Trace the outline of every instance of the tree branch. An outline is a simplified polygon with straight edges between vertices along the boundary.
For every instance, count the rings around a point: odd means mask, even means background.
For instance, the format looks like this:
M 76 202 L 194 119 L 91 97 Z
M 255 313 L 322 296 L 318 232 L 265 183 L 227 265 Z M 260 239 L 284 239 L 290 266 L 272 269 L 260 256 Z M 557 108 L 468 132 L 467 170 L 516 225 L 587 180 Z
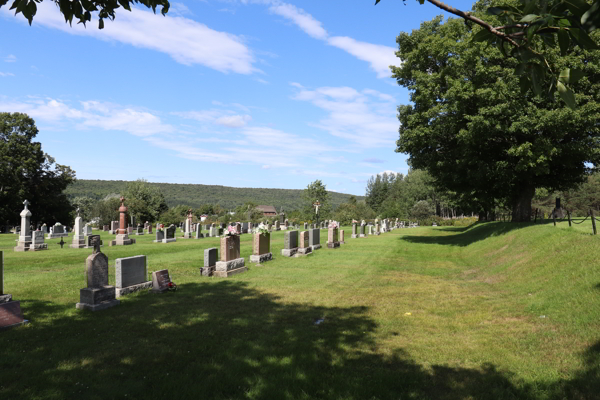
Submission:
M 500 38 L 507 41 L 517 48 L 521 47 L 520 45 L 504 33 L 499 31 L 484 21 L 478 18 L 471 15 L 471 13 L 467 13 L 445 4 L 438 0 L 426 0 L 437 7 L 462 18 L 473 22 L 479 25 Z

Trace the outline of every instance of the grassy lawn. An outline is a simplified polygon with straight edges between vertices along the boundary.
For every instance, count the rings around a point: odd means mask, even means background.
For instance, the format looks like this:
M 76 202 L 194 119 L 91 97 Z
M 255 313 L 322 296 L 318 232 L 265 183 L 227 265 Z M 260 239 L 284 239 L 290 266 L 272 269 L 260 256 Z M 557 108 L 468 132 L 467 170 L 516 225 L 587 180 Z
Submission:
M 5 258 L 5 290 L 19 301 L 29 325 L 0 332 L 0 399 L 356 399 L 600 399 L 600 235 L 592 236 L 590 220 L 571 229 L 565 221 L 554 228 L 552 221 L 542 224 L 485 223 L 466 228 L 448 227 L 405 229 L 363 239 L 350 239 L 351 228 L 346 227 L 346 244 L 335 250 L 324 248 L 304 258 L 282 258 L 283 232 L 272 233 L 272 250 L 275 260 L 260 266 L 248 263 L 252 248 L 252 235 L 242 235 L 241 252 L 250 271 L 227 279 L 201 277 L 204 248 L 218 247 L 218 239 L 182 240 L 169 244 L 152 244 L 154 235 L 135 236 L 137 245 L 102 248 L 113 267 L 116 258 L 146 254 L 150 271 L 168 268 L 180 291 L 158 295 L 143 292 L 123 297 L 120 306 L 94 313 L 75 310 L 80 288 L 85 287 L 85 260 L 92 249 L 62 249 L 51 239 L 48 252 L 13 253 L 16 235 L 0 235 L 0 246 Z M 114 284 L 114 268 L 110 268 L 110 284 Z M 321 243 L 326 243 L 327 231 L 322 230 Z M 102 233 L 105 243 L 113 236 Z

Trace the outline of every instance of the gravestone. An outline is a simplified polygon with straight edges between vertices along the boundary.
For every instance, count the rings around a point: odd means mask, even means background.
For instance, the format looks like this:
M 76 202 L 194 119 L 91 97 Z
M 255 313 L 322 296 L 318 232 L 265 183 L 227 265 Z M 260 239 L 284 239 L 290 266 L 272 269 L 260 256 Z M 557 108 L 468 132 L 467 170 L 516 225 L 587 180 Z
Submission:
M 176 226 L 172 224 L 169 227 L 164 230 L 164 237 L 162 241 L 164 243 L 168 243 L 177 241 L 176 240 L 176 236 L 175 238 L 176 232 Z
M 273 259 L 272 254 L 270 251 L 270 233 L 263 234 L 259 233 L 254 233 L 253 244 L 253 253 L 250 257 L 250 261 L 254 263 L 262 263 Z
M 45 223 L 41 226 L 40 230 L 45 236 L 48 232 L 48 229 L 46 224 Z
M 88 225 L 90 224 L 85 224 L 83 228 L 83 235 L 86 237 L 93 234 L 92 231 L 92 227 Z
M 153 285 L 152 281 L 147 281 L 147 267 L 146 256 L 142 255 L 137 256 L 115 259 L 116 294 L 116 298 L 144 289 L 150 289 Z
M 303 229 L 306 230 L 308 229 L 308 223 L 305 222 L 303 225 Z
M 246 272 L 245 259 L 240 257 L 240 237 L 237 235 L 227 235 L 229 236 L 222 237 L 220 243 L 220 249 L 221 261 L 217 262 L 215 267 L 214 276 L 223 277 L 228 277 L 240 273 Z
M 110 234 L 116 234 L 119 232 L 117 232 L 119 228 L 119 221 L 111 221 L 111 227 L 109 231 Z
M 353 223 L 352 226 L 352 233 L 351 238 L 357 238 L 358 236 L 357 228 L 357 224 L 355 223 Z
M 193 218 L 192 209 L 188 210 L 188 214 L 187 218 L 184 223 L 184 233 L 183 238 L 186 239 L 190 239 L 194 237 L 193 230 Z
M 152 225 L 150 224 L 148 224 L 147 228 L 147 232 L 148 234 L 152 234 Z
M 339 230 L 339 240 L 340 244 L 345 244 L 344 235 L 344 230 Z
M 374 233 L 372 234 L 376 235 L 380 235 L 380 224 L 378 223 L 375 224 Z
M 292 230 L 294 231 L 286 231 L 284 238 L 284 247 L 281 251 L 282 256 L 290 257 L 294 256 L 298 250 L 298 231 Z
M 273 228 L 274 231 L 279 231 L 280 229 L 280 222 L 277 220 L 276 220 L 274 225 Z
M 120 215 L 119 224 L 119 228 L 116 232 L 117 234 L 115 240 L 109 242 L 109 246 L 124 245 L 130 245 L 135 244 L 136 240 L 128 236 L 129 232 L 132 232 L 132 228 L 127 226 L 126 213 L 128 209 L 124 203 L 126 198 L 120 197 L 121 205 L 118 210 Z M 132 216 L 132 222 L 134 219 Z
M 201 276 L 212 276 L 215 270 L 218 257 L 218 249 L 215 247 L 211 248 L 204 249 L 204 267 L 201 268 Z
M 109 225 L 103 225 L 103 231 L 108 232 L 110 229 Z
M 136 221 L 135 215 L 134 217 L 133 215 L 129 218 L 131 219 L 130 226 L 133 227 L 137 226 Z
M 360 232 L 359 237 L 362 238 L 366 237 L 366 235 L 365 224 L 361 224 L 360 227 Z
M 202 226 L 200 224 L 196 224 L 195 238 L 197 239 L 204 238 L 204 235 L 200 232 L 202 232 Z
M 155 240 L 152 242 L 158 243 L 162 243 L 164 238 L 164 230 L 160 228 L 157 228 L 156 232 L 155 236 L 156 234 Z
M 86 241 L 84 235 L 83 236 L 82 218 L 78 216 L 75 220 L 74 235 L 73 234 L 72 244 L 68 247 L 75 248 L 84 248 L 86 245 Z
M 298 247 L 297 254 L 300 255 L 306 255 L 311 253 L 312 249 L 309 244 L 310 243 L 309 238 L 309 231 L 301 231 L 299 237 Z
M 94 241 L 94 252 L 86 258 L 86 269 L 87 287 L 80 290 L 80 302 L 76 304 L 76 309 L 85 310 L 97 311 L 118 305 L 120 301 L 116 299 L 115 291 L 115 287 L 108 285 L 108 257 L 100 251 L 100 244 L 98 239 Z
M 242 223 L 241 229 L 241 233 L 246 234 L 247 234 L 249 229 L 249 225 L 248 222 L 243 222 L 245 223 Z
M 100 235 L 91 235 L 86 237 L 86 246 L 83 248 L 93 248 L 95 247 L 95 243 L 93 243 L 97 240 L 99 241 L 99 245 L 102 246 L 103 245 L 103 241 L 100 239 Z
M 156 293 L 163 293 L 168 291 L 171 280 L 167 269 L 152 272 L 152 288 L 149 292 Z M 173 225 L 170 225 L 175 228 L 175 232 L 177 228 Z
M 32 233 L 32 242 L 30 246 L 30 250 L 34 251 L 43 250 L 47 250 L 48 248 L 47 244 L 44 241 L 44 233 L 41 231 L 35 231 L 33 232 Z
M 219 228 L 216 227 L 214 223 L 212 223 L 210 229 L 210 237 L 218 237 L 219 235 L 219 231 L 218 233 Z
M 339 236 L 338 238 L 339 231 L 337 227 L 333 228 L 332 226 L 332 228 L 328 228 L 328 236 L 327 247 L 331 249 L 338 248 L 340 247 Z
M 242 234 L 242 226 L 239 222 L 235 224 L 235 230 L 238 235 L 241 234 Z
M 4 255 L 3 251 L 0 251 L 0 329 L 18 326 L 26 323 L 29 321 L 24 320 L 22 314 L 19 301 L 12 301 L 12 294 L 6 294 L 4 291 Z
M 367 233 L 368 235 L 372 235 L 373 233 L 373 229 L 372 225 L 367 225 Z
M 134 233 L 134 229 L 133 226 L 128 226 L 126 230 L 128 235 L 132 235 Z
M 309 245 L 313 251 L 317 250 L 321 248 L 320 241 L 320 228 L 316 228 L 312 229 L 309 229 Z
M 142 225 L 140 224 L 138 224 L 135 230 L 136 235 L 144 235 L 144 229 Z
M 14 252 L 23 252 L 31 250 L 35 250 L 30 248 L 32 240 L 31 233 L 30 220 L 32 215 L 28 208 L 29 203 L 26 199 L 23 203 L 24 205 L 24 209 L 20 214 L 21 220 L 21 224 L 19 234 L 18 244 L 14 248 Z

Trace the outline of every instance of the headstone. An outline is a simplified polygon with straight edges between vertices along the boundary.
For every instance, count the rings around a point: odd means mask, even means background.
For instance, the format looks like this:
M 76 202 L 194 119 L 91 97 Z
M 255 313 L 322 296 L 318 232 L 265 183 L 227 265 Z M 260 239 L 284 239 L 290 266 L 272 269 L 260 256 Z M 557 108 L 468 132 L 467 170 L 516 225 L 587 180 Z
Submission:
M 28 208 L 29 203 L 26 199 L 23 203 L 24 207 L 23 211 L 20 213 L 21 221 L 18 243 L 14 248 L 14 252 L 23 252 L 31 250 L 30 248 L 32 240 L 31 233 L 30 220 L 32 215 Z
M 28 322 L 23 318 L 20 306 L 20 301 L 12 301 L 12 295 L 4 293 L 4 256 L 3 251 L 0 251 L 0 329 L 21 325 Z
M 103 231 L 108 232 L 110 229 L 109 225 L 103 225 Z
M 32 242 L 30 246 L 30 250 L 34 251 L 41 250 L 46 250 L 48 249 L 47 245 L 44 241 L 44 233 L 41 231 L 35 231 L 33 232 L 32 233 Z
M 195 238 L 197 239 L 204 238 L 204 235 L 200 232 L 202 232 L 202 228 L 201 224 L 196 224 L 195 231 Z
M 262 263 L 273 259 L 272 254 L 270 251 L 270 233 L 254 233 L 253 242 L 253 253 L 250 257 L 250 261 L 256 263 Z
M 359 237 L 363 238 L 366 237 L 366 228 L 365 230 L 366 225 L 363 223 L 361 223 L 360 228 L 360 232 Z
M 214 223 L 212 224 L 211 224 L 209 233 L 210 235 L 210 237 L 215 237 L 219 236 L 219 231 L 218 233 L 219 228 L 216 227 Z
M 100 251 L 99 245 L 99 240 L 94 242 L 95 246 L 94 251 L 86 260 L 86 268 L 87 288 L 80 289 L 80 302 L 76 304 L 76 308 L 82 310 L 87 310 L 96 311 L 119 305 L 120 301 L 116 299 L 115 291 L 115 287 L 108 285 L 108 257 Z
M 150 291 L 154 293 L 162 293 L 166 292 L 169 288 L 169 284 L 171 280 L 167 269 L 152 272 L 152 288 Z M 175 232 L 177 228 L 173 225 L 170 225 L 175 228 Z
M 344 230 L 339 230 L 339 240 L 340 244 L 345 244 L 344 235 Z
M 294 256 L 298 250 L 298 231 L 293 230 L 291 231 L 286 231 L 284 238 L 284 247 L 281 251 L 282 256 L 290 257 Z
M 124 203 L 126 198 L 120 197 L 121 205 L 119 209 L 120 217 L 119 224 L 119 228 L 117 231 L 116 239 L 109 243 L 110 246 L 121 245 L 128 245 L 135 244 L 136 240 L 128 237 L 128 232 L 132 232 L 132 228 L 127 226 L 126 213 L 128 209 Z M 132 215 L 132 222 L 134 222 L 134 219 Z
M 218 257 L 218 248 L 209 248 L 204 250 L 204 267 L 201 268 L 201 276 L 212 276 L 215 270 Z
M 152 225 L 150 224 L 148 224 L 147 228 L 147 232 L 148 234 L 152 234 Z
M 46 224 L 45 223 L 41 226 L 40 230 L 45 236 L 48 232 L 48 229 Z
M 307 230 L 308 228 L 308 223 L 304 222 L 303 227 L 304 230 Z
M 134 217 L 133 215 L 130 217 L 131 221 L 130 226 L 133 227 L 137 226 L 136 221 L 135 215 Z
M 328 228 L 328 236 L 327 247 L 331 249 L 338 248 L 340 246 L 338 234 L 338 228 L 336 227 L 332 227 Z
M 83 236 L 82 218 L 78 216 L 75 220 L 74 235 L 72 240 L 72 244 L 68 247 L 75 248 L 84 248 L 86 245 L 86 241 L 84 235 Z
M 116 295 L 117 298 L 140 290 L 149 289 L 152 287 L 152 281 L 147 281 L 147 263 L 145 254 L 137 256 L 115 259 Z
M 192 224 L 193 226 L 193 218 L 192 209 L 188 210 L 188 214 L 187 218 L 184 223 L 184 234 L 183 238 L 186 239 L 190 239 L 194 237 Z
M 227 277 L 247 271 L 247 267 L 245 267 L 245 259 L 240 257 L 240 237 L 237 235 L 228 235 L 221 238 L 220 248 L 221 261 L 217 262 L 215 267 L 214 276 L 223 277 Z
M 306 255 L 311 253 L 312 252 L 312 248 L 310 246 L 309 236 L 309 231 L 303 231 L 299 233 L 299 238 L 297 254 L 300 255 Z
M 375 225 L 374 231 L 374 235 L 380 235 L 380 225 L 381 224 L 377 223 Z
M 241 233 L 246 234 L 248 233 L 249 226 L 248 222 L 244 222 L 243 224 L 242 222 L 241 229 Z
M 312 250 L 314 251 L 321 248 L 320 241 L 320 228 L 317 228 L 309 230 L 309 244 Z
M 154 241 L 152 242 L 158 243 L 162 243 L 164 238 L 164 232 L 163 228 L 158 228 L 157 226 L 156 232 L 156 236 Z
M 83 234 L 84 236 L 88 236 L 93 234 L 92 231 L 92 227 L 88 225 L 90 224 L 85 224 L 83 228 Z
M 357 224 L 355 223 L 353 223 L 352 226 L 352 233 L 351 238 L 358 238 Z
M 119 228 L 119 221 L 111 221 L 111 227 L 109 231 L 110 234 L 116 234 L 119 232 L 117 232 Z
M 367 225 L 367 233 L 368 235 L 372 235 L 373 233 L 373 229 L 372 225 Z
M 242 226 L 239 222 L 235 224 L 235 228 L 237 235 L 242 234 Z
M 176 240 L 175 236 L 176 234 L 176 226 L 172 224 L 167 228 L 164 231 L 164 237 L 162 241 L 164 243 L 168 243 L 177 241 Z
M 100 235 L 91 235 L 86 237 L 86 244 L 85 248 L 94 248 L 95 246 L 95 241 L 97 240 L 99 241 L 99 245 L 102 246 L 103 245 L 103 241 L 100 239 Z

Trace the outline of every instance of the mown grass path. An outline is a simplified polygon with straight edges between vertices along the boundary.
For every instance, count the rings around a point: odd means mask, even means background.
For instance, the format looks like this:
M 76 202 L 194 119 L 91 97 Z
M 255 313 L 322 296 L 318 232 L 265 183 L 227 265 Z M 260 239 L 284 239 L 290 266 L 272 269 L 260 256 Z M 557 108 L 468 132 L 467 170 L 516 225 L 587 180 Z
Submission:
M 600 399 L 600 238 L 565 226 L 489 223 L 467 228 L 429 228 L 403 229 L 364 239 L 350 239 L 350 228 L 346 228 L 346 244 L 335 250 L 324 248 L 305 258 L 282 258 L 283 232 L 272 234 L 273 261 L 257 267 L 247 261 L 252 249 L 251 235 L 243 235 L 241 249 L 250 271 L 227 279 L 200 277 L 204 248 L 218 247 L 218 239 L 180 240 L 171 244 L 152 244 L 153 235 L 137 236 L 136 246 L 102 247 L 113 267 L 115 258 L 146 254 L 150 270 L 168 268 L 180 291 L 161 295 L 139 293 L 122 298 L 121 306 L 95 313 L 77 311 L 79 289 L 85 286 L 85 260 L 92 250 L 59 248 L 56 240 L 49 241 L 49 252 L 13 253 L 15 235 L 0 235 L 0 250 L 5 251 L 5 291 L 20 301 L 29 325 L 0 333 L 0 398 L 40 399 L 144 399 L 153 398 L 276 399 Z M 110 269 L 110 283 L 114 285 L 114 268 Z M 321 240 L 324 245 L 327 231 L 322 231 Z

